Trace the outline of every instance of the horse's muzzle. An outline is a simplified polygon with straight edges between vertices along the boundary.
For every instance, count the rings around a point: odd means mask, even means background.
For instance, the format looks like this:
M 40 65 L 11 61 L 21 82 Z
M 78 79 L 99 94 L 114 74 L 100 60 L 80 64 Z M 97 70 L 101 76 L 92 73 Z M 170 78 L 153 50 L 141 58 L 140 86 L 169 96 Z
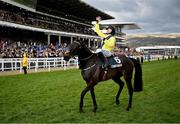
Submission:
M 68 50 L 64 52 L 64 59 L 65 61 L 69 61 L 70 57 L 71 57 L 70 52 L 69 50 Z
M 68 56 L 69 58 L 70 54 L 70 51 L 66 51 L 64 54 L 64 56 Z
M 66 56 L 64 56 L 64 59 L 66 62 L 69 61 L 70 57 Z

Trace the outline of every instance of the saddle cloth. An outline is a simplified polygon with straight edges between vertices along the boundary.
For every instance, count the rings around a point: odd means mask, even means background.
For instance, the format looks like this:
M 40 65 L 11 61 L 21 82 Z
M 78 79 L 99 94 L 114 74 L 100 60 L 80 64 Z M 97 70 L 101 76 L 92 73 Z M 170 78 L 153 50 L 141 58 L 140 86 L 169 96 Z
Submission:
M 122 63 L 119 57 L 113 56 L 109 57 L 107 59 L 111 69 L 112 68 L 122 67 Z

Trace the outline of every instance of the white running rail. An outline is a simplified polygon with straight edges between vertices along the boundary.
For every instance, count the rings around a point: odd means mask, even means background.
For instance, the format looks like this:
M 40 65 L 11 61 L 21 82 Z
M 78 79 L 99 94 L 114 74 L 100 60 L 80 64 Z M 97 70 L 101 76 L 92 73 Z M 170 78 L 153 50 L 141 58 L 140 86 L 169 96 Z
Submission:
M 38 69 L 47 69 L 47 71 L 51 71 L 51 69 L 56 68 L 62 69 L 65 70 L 70 67 L 77 68 L 78 68 L 78 58 L 72 58 L 67 62 L 62 58 L 64 57 L 59 57 L 61 58 L 28 58 L 28 69 L 34 69 L 35 73 L 36 71 L 37 73 Z M 6 59 L 0 59 L 0 72 L 6 71 L 10 71 L 19 70 L 21 73 L 22 71 L 22 58 L 8 58 Z M 142 56 L 144 61 L 144 62 L 151 61 L 156 61 L 170 58 L 168 56 L 156 55 L 152 55 L 150 56 Z M 139 58 L 139 60 L 141 60 L 141 56 L 128 56 L 136 59 Z M 171 59 L 174 57 L 170 57 Z
M 34 69 L 36 73 L 38 70 L 39 69 L 48 69 L 46 70 L 51 71 L 52 68 L 58 68 L 58 67 L 63 69 L 65 70 L 69 67 L 74 67 L 78 68 L 78 59 L 76 58 L 70 59 L 67 63 L 63 58 L 63 57 L 59 58 L 28 58 L 28 69 Z M 10 71 L 19 70 L 21 73 L 22 71 L 22 58 L 7 58 L 5 59 L 0 59 L 0 72 L 6 71 Z

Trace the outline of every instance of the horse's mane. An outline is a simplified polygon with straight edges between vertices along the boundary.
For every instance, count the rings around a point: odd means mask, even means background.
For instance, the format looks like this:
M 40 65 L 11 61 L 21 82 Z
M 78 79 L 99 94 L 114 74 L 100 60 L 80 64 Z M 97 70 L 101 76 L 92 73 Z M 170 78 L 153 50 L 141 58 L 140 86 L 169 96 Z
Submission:
M 88 53 L 92 55 L 93 54 L 95 54 L 95 52 L 87 47 L 85 43 L 84 42 L 80 42 L 81 46 L 83 50 L 83 52 Z

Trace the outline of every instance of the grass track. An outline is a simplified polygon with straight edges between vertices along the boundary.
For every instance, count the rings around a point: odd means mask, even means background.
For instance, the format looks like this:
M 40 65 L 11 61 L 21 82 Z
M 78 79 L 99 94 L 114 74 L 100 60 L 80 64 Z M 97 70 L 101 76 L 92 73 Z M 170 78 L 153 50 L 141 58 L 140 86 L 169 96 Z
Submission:
M 144 91 L 140 93 L 135 93 L 133 99 L 133 107 L 130 112 L 125 111 L 128 101 L 128 94 L 126 86 L 122 93 L 121 98 L 121 102 L 119 106 L 115 106 L 115 96 L 118 89 L 118 86 L 110 80 L 106 82 L 101 83 L 96 86 L 95 90 L 98 106 L 98 110 L 96 114 L 91 111 L 92 105 L 90 94 L 88 92 L 85 98 L 85 105 L 84 107 L 85 113 L 81 114 L 78 111 L 79 103 L 79 99 L 80 93 L 85 86 L 85 84 L 80 75 L 80 71 L 78 70 L 59 71 L 55 72 L 39 73 L 25 75 L 7 76 L 0 76 L 0 122 L 70 122 L 179 122 L 180 124 L 180 60 L 169 60 L 165 61 L 162 61 L 146 63 L 143 65 L 143 69 Z

